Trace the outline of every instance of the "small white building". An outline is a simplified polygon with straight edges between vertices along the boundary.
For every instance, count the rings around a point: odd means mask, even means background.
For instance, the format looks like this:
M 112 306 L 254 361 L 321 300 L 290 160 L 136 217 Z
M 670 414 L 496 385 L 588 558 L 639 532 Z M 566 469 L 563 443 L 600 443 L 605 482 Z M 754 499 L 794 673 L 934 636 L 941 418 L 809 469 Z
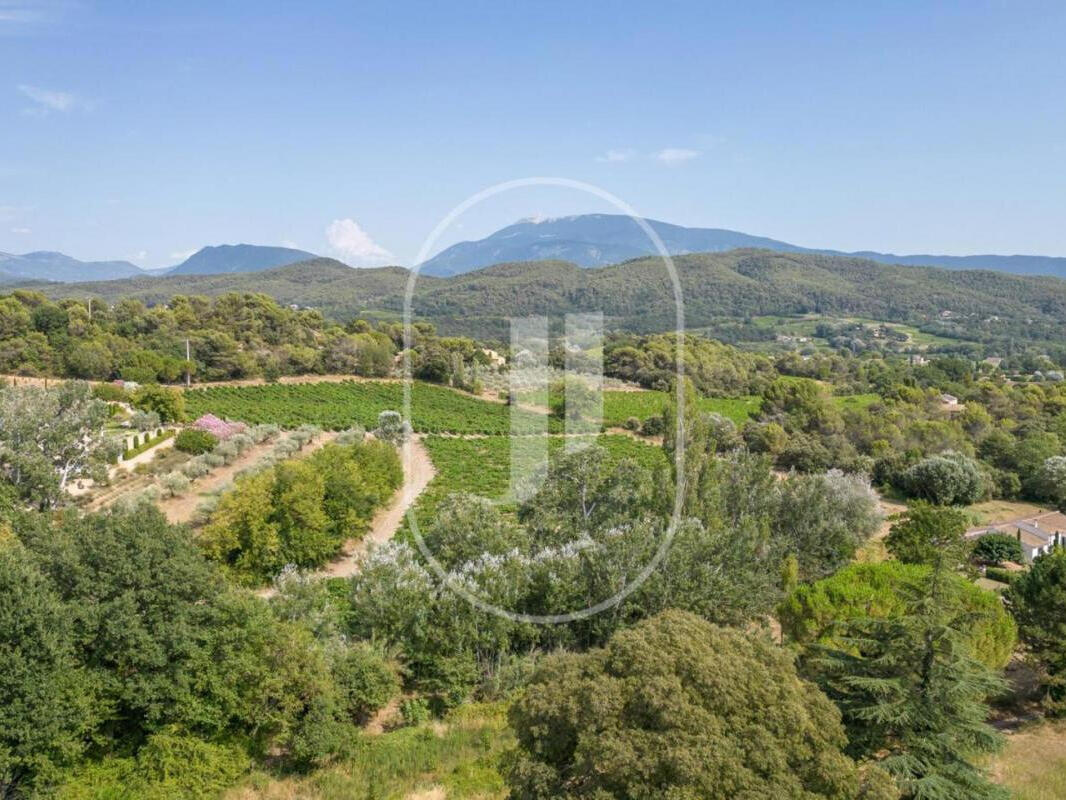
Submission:
M 1043 514 L 971 530 L 966 533 L 967 539 L 976 539 L 989 534 L 1007 534 L 1015 537 L 1021 546 L 1024 559 L 1029 564 L 1038 556 L 1048 553 L 1052 548 L 1066 545 L 1066 515 L 1059 512 L 1048 512 Z

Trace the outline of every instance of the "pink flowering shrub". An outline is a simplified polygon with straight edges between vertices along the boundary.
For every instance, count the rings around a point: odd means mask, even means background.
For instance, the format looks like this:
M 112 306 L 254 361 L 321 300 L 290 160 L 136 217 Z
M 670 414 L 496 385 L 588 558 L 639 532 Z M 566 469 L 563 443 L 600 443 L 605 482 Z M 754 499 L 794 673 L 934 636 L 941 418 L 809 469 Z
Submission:
M 243 423 L 237 422 L 227 422 L 209 413 L 203 415 L 193 423 L 191 427 L 211 434 L 221 441 L 223 441 L 236 434 L 245 432 L 247 428 Z

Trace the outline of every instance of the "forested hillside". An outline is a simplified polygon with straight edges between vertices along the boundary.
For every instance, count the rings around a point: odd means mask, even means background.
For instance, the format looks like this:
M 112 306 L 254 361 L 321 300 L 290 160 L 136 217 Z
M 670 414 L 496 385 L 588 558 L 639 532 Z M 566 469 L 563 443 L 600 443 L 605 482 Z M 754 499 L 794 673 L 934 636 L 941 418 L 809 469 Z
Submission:
M 885 265 L 862 259 L 753 250 L 675 256 L 674 260 L 683 291 L 686 324 L 692 328 L 726 317 L 815 312 L 859 315 L 884 320 L 925 322 L 942 317 L 966 328 L 970 339 L 1009 337 L 1054 341 L 1059 338 L 1059 322 L 1066 313 L 1066 282 L 1054 278 L 1021 276 L 985 271 L 966 271 Z M 672 329 L 675 323 L 673 288 L 662 261 L 644 258 L 598 269 L 583 269 L 565 262 L 532 262 L 503 264 L 447 279 L 419 276 L 413 298 L 417 315 L 435 321 L 442 331 L 500 338 L 506 335 L 506 314 L 560 314 L 573 311 L 603 310 L 608 326 L 642 332 Z M 98 297 L 109 302 L 128 296 L 154 305 L 180 293 L 216 296 L 227 292 L 265 292 L 284 304 L 307 305 L 341 321 L 372 312 L 401 313 L 409 273 L 400 267 L 354 270 L 329 259 L 318 259 L 282 268 L 251 274 L 151 278 L 35 288 L 53 297 Z

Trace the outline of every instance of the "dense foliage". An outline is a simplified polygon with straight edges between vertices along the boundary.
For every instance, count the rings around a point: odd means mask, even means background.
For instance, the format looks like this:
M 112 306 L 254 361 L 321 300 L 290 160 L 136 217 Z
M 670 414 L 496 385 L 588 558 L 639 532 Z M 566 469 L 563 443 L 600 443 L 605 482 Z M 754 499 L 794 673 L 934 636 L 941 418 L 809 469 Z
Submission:
M 817 641 L 806 648 L 804 672 L 821 686 L 841 710 L 848 735 L 848 752 L 855 757 L 876 757 L 895 778 L 907 799 L 934 797 L 956 800 L 1005 798 L 1006 792 L 990 782 L 979 762 L 979 755 L 993 752 L 1001 745 L 999 735 L 988 723 L 988 698 L 1004 689 L 1005 683 L 995 671 L 979 659 L 982 653 L 973 636 L 974 615 L 953 577 L 960 564 L 955 510 L 920 507 L 909 512 L 922 517 L 906 541 L 942 545 L 939 549 L 919 545 L 912 551 L 920 555 L 913 563 L 927 563 L 925 574 L 900 586 L 903 610 L 883 616 L 868 612 L 845 617 L 834 626 L 828 641 Z
M 215 448 L 219 442 L 218 438 L 209 432 L 193 428 L 186 428 L 179 432 L 175 438 L 174 446 L 181 451 L 193 455 L 199 455 L 209 452 Z
M 996 566 L 1008 561 L 1020 564 L 1024 558 L 1021 545 L 1017 538 L 1008 534 L 993 533 L 981 536 L 975 543 L 972 552 L 972 557 L 979 563 L 991 566 Z
M 1066 306 L 1066 288 L 1052 278 L 879 264 L 857 258 L 749 250 L 674 256 L 688 327 L 710 326 L 719 337 L 754 328 L 753 316 L 817 313 L 910 323 L 958 339 L 1001 347 L 1007 356 L 1033 342 L 1035 354 L 1061 347 L 1061 322 Z M 536 314 L 559 315 L 570 312 L 603 311 L 607 328 L 647 333 L 676 329 L 675 292 L 659 258 L 635 260 L 601 269 L 585 269 L 558 261 L 504 264 L 447 279 L 419 276 L 413 299 L 415 312 L 447 332 L 506 341 L 509 317 Z M 399 268 L 353 271 L 337 262 L 323 259 L 265 273 L 175 277 L 47 287 L 53 297 L 84 298 L 88 293 L 113 304 L 124 298 L 147 303 L 175 303 L 178 296 L 266 293 L 284 304 L 312 307 L 333 318 L 347 320 L 369 311 L 400 316 L 409 273 Z M 28 358 L 34 354 L 34 341 L 19 345 Z
M 540 666 L 510 714 L 518 739 L 518 753 L 509 767 L 508 780 L 515 800 L 652 797 L 730 800 L 737 798 L 895 798 L 894 788 L 879 775 L 862 776 L 842 751 L 846 741 L 836 708 L 811 685 L 799 679 L 789 655 L 764 639 L 712 625 L 693 615 L 669 611 L 614 635 L 604 649 L 550 657 Z
M 109 413 L 106 403 L 94 398 L 87 384 L 80 382 L 64 382 L 48 389 L 30 386 L 0 387 L 0 485 L 6 483 L 23 502 L 42 508 L 54 507 L 61 502 L 66 487 L 73 480 L 86 477 L 102 480 L 106 478 L 107 466 L 118 454 L 118 444 L 108 441 L 102 429 Z
M 1011 581 L 1006 597 L 1012 613 L 1018 621 L 1020 637 L 1025 644 L 1032 659 L 1042 674 L 1047 692 L 1046 700 L 1048 707 L 1060 714 L 1066 707 L 1066 549 L 1056 548 L 1050 553 L 1036 559 L 1030 570 Z
M 255 287 L 211 298 L 190 293 L 152 299 L 152 306 L 131 297 L 120 298 L 112 305 L 95 301 L 90 315 L 89 300 L 68 298 L 55 303 L 39 292 L 20 290 L 0 297 L 0 372 L 105 380 L 116 378 L 144 384 L 177 382 L 187 377 L 206 381 L 312 373 L 336 373 L 380 377 L 392 374 L 396 355 L 404 345 L 402 324 L 387 323 L 374 327 L 359 319 L 344 327 L 328 320 L 317 310 L 282 305 Z M 433 325 L 418 324 L 411 344 L 414 373 L 428 381 L 472 387 L 478 369 L 489 362 L 470 339 L 437 337 Z
M 150 383 L 131 393 L 115 385 L 68 384 L 51 390 L 1 389 L 0 598 L 0 655 L 17 667 L 0 676 L 0 794 L 44 790 L 72 800 L 91 785 L 103 796 L 213 797 L 252 764 L 283 774 L 374 750 L 354 730 L 403 693 L 399 717 L 410 725 L 477 700 L 511 699 L 520 746 L 507 771 L 516 797 L 753 796 L 959 798 L 998 796 L 977 765 L 998 741 L 984 723 L 1017 630 L 997 596 L 972 584 L 973 565 L 1016 556 L 1017 541 L 967 542 L 965 504 L 990 496 L 1066 501 L 1066 386 L 1008 381 L 966 359 L 941 357 L 922 364 L 864 350 L 758 356 L 693 336 L 686 359 L 684 457 L 679 463 L 670 335 L 611 335 L 605 348 L 608 370 L 656 389 L 605 393 L 605 426 L 624 425 L 633 435 L 511 436 L 513 422 L 544 427 L 531 411 L 465 394 L 485 377 L 480 348 L 420 326 L 413 346 L 412 421 L 437 473 L 410 518 L 388 544 L 366 548 L 351 579 L 322 581 L 311 572 L 362 533 L 402 478 L 394 446 L 412 434 L 398 414 L 405 387 L 393 379 L 171 390 Z M 125 423 L 136 432 L 202 412 L 261 424 L 192 459 L 171 450 L 172 472 L 156 479 L 172 495 L 282 427 L 298 429 L 252 468 L 204 500 L 195 538 L 128 495 L 115 513 L 61 513 L 64 464 L 75 458 L 68 477 L 86 477 L 105 461 L 100 435 L 112 412 L 131 400 L 140 410 Z M 1016 579 L 1004 596 L 1048 688 L 1049 708 L 1062 705 L 1060 565 L 1049 555 Z M 393 324 L 313 327 L 315 363 L 277 362 L 277 347 L 249 338 L 238 347 L 268 379 L 286 370 L 391 371 L 400 346 Z M 883 521 L 869 476 L 879 485 L 916 499 L 890 528 L 887 563 L 848 566 Z M 550 435 L 583 420 L 596 399 L 561 405 L 571 386 L 510 400 L 551 406 Z M 512 485 L 511 458 L 524 450 L 549 462 L 532 480 Z M 309 422 L 337 430 L 362 426 L 309 455 L 294 452 L 316 434 Z M 788 653 L 762 634 L 775 612 L 800 665 L 801 683 Z M 332 335 L 390 342 L 387 357 L 363 346 L 328 349 Z M 41 425 L 33 405 L 59 409 L 63 425 Z M 269 603 L 237 587 L 272 581 Z M 366 772 L 350 763 L 337 769 L 350 777 Z M 210 441 L 186 435 L 186 451 Z M 682 489 L 675 528 L 674 487 Z M 534 623 L 566 614 L 560 625 Z
M 305 625 L 276 617 L 262 600 L 230 588 L 181 527 L 169 526 L 158 511 L 143 505 L 129 512 L 78 516 L 16 515 L 0 550 L 0 651 L 5 657 L 0 683 L 5 723 L 0 734 L 0 789 L 8 796 L 22 796 L 24 789 L 60 779 L 59 770 L 86 754 L 98 762 L 100 779 L 116 780 L 116 790 L 150 777 L 158 759 L 170 759 L 169 773 L 180 768 L 185 779 L 194 779 L 196 765 L 183 763 L 181 753 L 214 762 L 204 780 L 230 780 L 246 766 L 248 756 L 279 750 L 296 763 L 316 761 L 341 745 L 349 714 L 345 700 L 358 691 L 359 673 L 341 669 L 346 689 L 341 689 L 332 665 L 347 663 L 347 644 L 318 642 Z
M 874 564 L 851 564 L 828 578 L 795 588 L 779 607 L 778 616 L 784 633 L 789 639 L 804 645 L 840 643 L 841 624 L 860 618 L 883 620 L 897 619 L 909 611 L 908 599 L 930 574 L 930 567 L 888 561 Z M 943 591 L 953 604 L 971 616 L 964 635 L 973 656 L 994 670 L 1003 668 L 1013 653 L 1017 636 L 1016 626 L 996 595 L 977 586 L 960 575 L 951 574 L 944 577 Z
M 256 474 L 238 479 L 231 491 L 223 495 L 207 526 L 200 532 L 199 543 L 209 557 L 225 565 L 232 576 L 242 582 L 261 583 L 278 574 L 288 564 L 306 568 L 320 566 L 336 554 L 344 543 L 364 536 L 376 508 L 388 500 L 402 481 L 402 469 L 395 449 L 384 442 L 368 441 L 359 444 L 329 445 L 304 459 L 283 461 Z

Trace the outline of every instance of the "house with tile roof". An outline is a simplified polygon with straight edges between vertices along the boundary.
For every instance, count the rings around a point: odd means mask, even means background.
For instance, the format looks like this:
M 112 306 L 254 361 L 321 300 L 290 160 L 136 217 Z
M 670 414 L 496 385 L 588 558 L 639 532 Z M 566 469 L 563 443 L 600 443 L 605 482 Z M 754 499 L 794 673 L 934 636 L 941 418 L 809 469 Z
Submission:
M 1019 541 L 1026 561 L 1031 563 L 1035 558 L 1050 551 L 1053 547 L 1066 545 L 1066 514 L 1054 511 L 972 529 L 966 533 L 966 538 L 975 539 L 987 534 L 998 533 L 1013 536 Z

